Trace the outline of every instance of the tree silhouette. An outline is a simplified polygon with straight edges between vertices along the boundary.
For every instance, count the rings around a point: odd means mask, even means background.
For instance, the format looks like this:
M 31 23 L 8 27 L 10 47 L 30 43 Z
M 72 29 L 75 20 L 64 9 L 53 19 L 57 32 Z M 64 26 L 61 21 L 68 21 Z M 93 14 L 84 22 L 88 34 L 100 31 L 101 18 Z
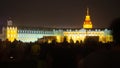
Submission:
M 120 17 L 118 18 L 117 18 L 114 20 L 112 22 L 110 26 L 111 31 L 112 30 L 111 34 L 113 35 L 113 39 L 116 44 L 119 44 L 120 42 Z

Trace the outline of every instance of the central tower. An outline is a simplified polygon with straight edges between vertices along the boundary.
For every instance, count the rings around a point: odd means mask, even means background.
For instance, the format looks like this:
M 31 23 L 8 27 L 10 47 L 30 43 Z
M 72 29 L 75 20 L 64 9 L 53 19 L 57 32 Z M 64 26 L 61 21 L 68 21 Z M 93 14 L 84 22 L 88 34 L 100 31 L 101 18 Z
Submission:
M 11 42 L 12 42 L 16 39 L 17 40 L 18 35 L 17 30 L 18 32 L 17 27 L 15 27 L 12 25 L 13 23 L 12 19 L 10 17 L 7 21 L 6 34 L 6 39 L 7 39 Z
M 84 25 L 83 23 L 83 28 L 88 29 L 92 28 L 92 24 L 89 13 L 89 8 L 87 8 L 87 14 L 85 18 Z

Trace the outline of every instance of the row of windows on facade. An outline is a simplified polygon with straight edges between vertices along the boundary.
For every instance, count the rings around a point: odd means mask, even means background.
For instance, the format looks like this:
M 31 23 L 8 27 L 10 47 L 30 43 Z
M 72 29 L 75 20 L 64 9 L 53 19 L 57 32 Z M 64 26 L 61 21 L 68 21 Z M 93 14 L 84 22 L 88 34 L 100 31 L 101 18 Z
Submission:
M 75 29 L 74 30 L 72 29 L 68 29 L 64 30 L 60 29 L 54 29 L 49 31 L 45 30 L 18 30 L 20 31 L 24 31 L 22 32 L 27 31 L 37 31 L 37 32 L 41 31 L 46 32 L 44 31 L 51 32 L 64 32 L 65 31 L 70 32 L 68 31 L 73 32 L 77 32 L 75 31 L 79 32 L 77 31 L 84 32 L 88 31 L 95 32 L 106 31 L 110 31 L 107 29 L 102 30 L 98 29 L 92 30 L 88 29 L 90 30 L 82 29 L 77 29 L 79 30 Z
M 84 34 L 80 35 L 66 35 L 64 36 L 68 36 L 79 37 L 90 36 L 105 36 L 103 34 L 99 35 L 95 34 Z
M 103 29 L 92 29 L 94 30 L 88 29 L 79 29 L 71 30 L 73 29 L 68 29 L 64 31 L 71 31 L 69 32 L 74 31 L 78 31 L 82 32 L 91 31 L 98 32 L 103 31 L 107 32 L 105 31 L 111 31 L 107 29 L 101 30 Z
M 18 30 L 18 33 L 27 33 L 40 34 L 53 34 L 53 32 L 51 31 L 37 31 L 25 30 Z
M 18 33 L 29 33 L 42 34 L 54 34 L 54 32 L 52 31 L 33 31 L 23 30 L 19 30 Z M 99 32 L 92 31 L 90 32 L 86 32 L 89 33 L 96 34 L 97 33 L 101 33 L 103 31 Z M 82 33 L 87 33 L 85 32 L 79 32 Z M 111 33 L 109 32 L 104 32 L 107 33 Z M 55 32 L 58 33 L 60 32 Z M 14 30 L 14 32 L 15 32 L 15 31 Z M 68 31 L 68 33 L 69 33 L 69 32 Z M 74 32 L 73 31 L 73 33 L 74 33 Z
M 19 34 L 7 34 L 7 37 L 12 37 L 25 38 L 38 38 L 43 36 L 37 34 L 35 35 L 30 35 L 32 34 L 28 35 L 22 34 L 23 35 Z
M 9 35 L 9 34 L 6 36 L 11 37 L 17 37 L 17 35 L 13 34 Z
M 38 38 L 28 37 L 30 38 L 26 37 L 21 37 L 17 39 L 22 40 L 32 40 L 30 39 L 35 40 Z
M 85 32 L 90 33 L 94 33 L 92 34 L 104 32 L 106 34 L 110 34 L 111 32 L 111 30 L 105 29 L 104 30 L 100 29 L 93 29 L 95 30 L 87 29 L 89 30 L 83 29 L 79 29 L 71 30 L 73 29 L 60 30 L 61 29 L 57 30 L 54 29 L 53 32 L 57 33 L 58 31 L 58 33 L 62 32 L 60 33 L 65 32 L 71 32 L 69 33 L 74 32 L 85 33 L 83 32 L 87 33 Z
M 17 27 L 7 27 L 7 30 L 17 30 Z
M 97 35 L 103 35 L 105 33 L 103 32 L 76 32 L 78 33 L 74 32 L 64 32 L 64 34 L 69 34 L 74 35 L 72 34 L 84 35 L 88 34 Z

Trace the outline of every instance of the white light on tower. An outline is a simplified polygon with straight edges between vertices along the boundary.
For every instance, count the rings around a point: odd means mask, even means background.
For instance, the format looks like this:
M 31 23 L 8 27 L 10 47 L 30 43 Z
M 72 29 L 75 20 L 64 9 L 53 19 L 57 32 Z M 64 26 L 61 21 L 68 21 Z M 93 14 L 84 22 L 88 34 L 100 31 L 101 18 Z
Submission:
M 13 23 L 11 19 L 11 17 L 9 17 L 7 21 L 7 25 L 10 26 L 12 26 L 12 22 Z

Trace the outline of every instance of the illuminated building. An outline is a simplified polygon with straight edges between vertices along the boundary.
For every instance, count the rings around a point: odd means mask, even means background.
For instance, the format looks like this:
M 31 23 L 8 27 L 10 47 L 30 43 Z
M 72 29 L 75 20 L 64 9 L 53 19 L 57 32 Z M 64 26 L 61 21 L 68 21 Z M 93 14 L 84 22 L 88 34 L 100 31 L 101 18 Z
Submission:
M 65 36 L 68 42 L 72 41 L 70 40 L 72 39 L 74 43 L 77 41 L 82 42 L 80 41 L 84 42 L 84 40 L 88 37 L 98 37 L 98 41 L 101 42 L 105 43 L 108 42 L 112 42 L 113 40 L 111 33 L 110 35 L 111 30 L 104 28 L 106 29 L 97 29 L 93 28 L 92 22 L 91 22 L 89 13 L 89 9 L 87 7 L 87 14 L 85 18 L 85 20 L 83 24 L 83 28 L 79 29 L 81 28 L 76 29 L 74 28 L 70 29 L 72 28 L 67 29 L 69 28 L 48 28 L 32 27 L 22 27 L 16 26 L 18 27 L 13 26 L 13 24 L 11 23 L 13 23 L 11 19 L 10 18 L 7 22 L 7 26 L 3 28 L 2 33 L 0 36 L 1 39 L 4 40 L 8 39 L 8 40 L 12 42 L 16 39 L 17 40 L 19 40 L 23 42 L 31 42 L 40 41 L 45 42 L 43 41 L 47 42 L 46 41 L 50 43 L 53 39 L 56 39 L 57 42 L 62 42 Z

